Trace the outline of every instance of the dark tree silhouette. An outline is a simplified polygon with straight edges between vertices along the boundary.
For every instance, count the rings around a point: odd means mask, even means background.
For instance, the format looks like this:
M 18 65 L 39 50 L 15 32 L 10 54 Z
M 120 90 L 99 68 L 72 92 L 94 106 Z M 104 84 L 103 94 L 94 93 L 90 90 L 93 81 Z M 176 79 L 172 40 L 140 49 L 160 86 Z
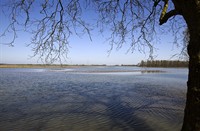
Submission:
M 175 61 L 163 60 L 153 60 L 149 61 L 148 59 L 148 61 L 144 61 L 142 60 L 139 64 L 140 67 L 188 67 L 188 61 L 179 61 L 175 60 L 177 61 L 173 60 Z
M 195 131 L 200 130 L 200 0 L 87 0 L 83 1 L 79 0 L 42 0 L 38 1 L 34 0 L 16 0 L 8 1 L 0 0 L 1 6 L 4 10 L 4 12 L 8 17 L 9 15 L 10 23 L 6 30 L 0 35 L 3 37 L 9 32 L 13 33 L 13 39 L 7 43 L 13 45 L 15 40 L 17 37 L 18 29 L 24 28 L 24 30 L 32 34 L 32 40 L 29 44 L 33 47 L 34 55 L 38 55 L 46 61 L 52 62 L 56 60 L 61 60 L 61 57 L 68 52 L 69 40 L 70 36 L 74 33 L 79 36 L 86 32 L 91 40 L 91 23 L 85 20 L 83 14 L 86 14 L 93 9 L 93 13 L 98 13 L 98 18 L 96 22 L 101 31 L 109 29 L 111 33 L 108 39 L 112 49 L 115 45 L 118 48 L 122 47 L 124 43 L 131 41 L 130 50 L 132 51 L 136 49 L 140 51 L 144 51 L 144 47 L 148 47 L 150 53 L 150 57 L 152 57 L 153 49 L 154 47 L 152 43 L 156 36 L 158 21 L 160 25 L 168 22 L 172 23 L 170 29 L 175 34 L 175 43 L 182 27 L 186 24 L 190 35 L 189 43 L 187 47 L 189 58 L 189 72 L 187 86 L 188 86 L 187 99 L 185 110 L 184 120 L 182 128 L 183 131 Z M 184 20 L 177 20 L 177 15 L 181 16 Z

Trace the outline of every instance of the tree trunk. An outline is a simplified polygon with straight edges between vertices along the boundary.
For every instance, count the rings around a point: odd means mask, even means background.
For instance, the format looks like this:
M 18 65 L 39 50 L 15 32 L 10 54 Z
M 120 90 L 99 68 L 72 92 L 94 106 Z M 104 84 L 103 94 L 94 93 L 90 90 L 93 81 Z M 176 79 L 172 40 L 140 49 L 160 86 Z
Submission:
M 182 127 L 182 131 L 200 131 L 200 1 L 198 0 L 188 0 L 184 5 L 183 12 L 183 16 L 187 23 L 190 35 L 190 39 L 188 47 L 189 61 L 189 72 L 187 86 L 188 86 L 187 93 L 187 97 L 185 110 L 183 126 Z
M 196 44 L 200 45 L 200 37 L 198 38 L 191 38 L 190 43 L 189 47 L 188 45 L 188 50 L 190 58 L 189 63 L 189 72 L 187 86 L 188 86 L 187 95 L 186 105 L 185 109 L 184 120 L 183 124 L 182 131 L 200 131 L 200 46 L 196 46 L 196 48 L 190 45 L 195 44 Z M 198 53 L 197 51 L 198 49 Z

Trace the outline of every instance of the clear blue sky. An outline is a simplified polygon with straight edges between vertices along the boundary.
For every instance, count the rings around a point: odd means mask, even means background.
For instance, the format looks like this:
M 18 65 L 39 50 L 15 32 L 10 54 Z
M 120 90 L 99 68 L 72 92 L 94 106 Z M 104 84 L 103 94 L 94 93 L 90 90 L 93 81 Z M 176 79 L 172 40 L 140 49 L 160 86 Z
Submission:
M 87 35 L 83 36 L 81 37 L 83 38 L 79 38 L 76 36 L 72 36 L 70 39 L 70 48 L 68 53 L 68 57 L 67 61 L 63 61 L 63 63 L 70 64 L 106 64 L 110 65 L 121 64 L 136 64 L 140 62 L 141 60 L 145 60 L 149 58 L 148 52 L 148 50 L 146 54 L 140 53 L 136 51 L 132 53 L 131 52 L 127 53 L 128 48 L 129 50 L 129 45 L 128 43 L 123 46 L 120 50 L 113 49 L 109 56 L 108 52 L 107 52 L 110 48 L 109 44 L 105 42 L 105 37 L 101 36 L 98 32 L 99 31 L 93 31 L 95 32 L 92 36 L 92 40 L 91 42 Z M 0 44 L 0 63 L 19 64 L 28 64 L 41 63 L 41 62 L 40 60 L 39 62 L 37 57 L 31 58 L 29 57 L 33 55 L 31 48 L 26 46 L 26 44 L 28 44 L 30 40 L 30 34 L 29 34 L 23 31 L 19 32 L 18 37 L 15 42 L 14 47 L 10 47 L 6 45 Z M 162 35 L 158 34 L 159 40 L 160 38 L 160 43 L 156 43 L 155 46 L 156 50 L 154 50 L 154 53 L 155 59 L 162 59 L 169 60 L 174 54 L 179 53 L 181 48 L 177 48 L 173 43 L 173 36 L 169 33 L 170 34 L 167 33 Z M 1 12 L 0 17 L 0 33 L 1 33 L 8 23 L 8 20 Z M 0 43 L 3 43 L 12 37 L 8 35 L 4 38 L 0 37 Z M 160 28 L 165 28 L 165 26 L 161 26 Z

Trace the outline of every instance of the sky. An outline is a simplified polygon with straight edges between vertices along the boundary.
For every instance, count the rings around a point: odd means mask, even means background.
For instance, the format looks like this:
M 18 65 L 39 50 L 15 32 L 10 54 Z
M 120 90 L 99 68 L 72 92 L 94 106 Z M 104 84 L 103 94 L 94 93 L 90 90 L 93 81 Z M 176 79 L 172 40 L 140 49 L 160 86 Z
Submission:
M 70 37 L 70 47 L 67 53 L 68 58 L 64 61 L 61 62 L 64 64 L 88 64 L 86 65 L 95 64 L 120 65 L 122 64 L 127 65 L 138 64 L 142 60 L 147 60 L 149 57 L 148 50 L 146 54 L 137 51 L 131 52 L 127 52 L 129 48 L 129 43 L 124 44 L 122 48 L 118 50 L 114 48 L 109 54 L 110 45 L 105 41 L 106 37 L 103 36 L 96 30 L 94 34 L 92 34 L 92 42 L 87 35 L 84 35 L 80 38 L 76 36 Z M 11 34 L 9 34 L 5 37 L 0 37 L 0 63 L 15 64 L 39 64 L 44 63 L 36 57 L 31 57 L 33 54 L 32 48 L 27 46 L 28 43 L 30 43 L 31 34 L 23 31 L 20 31 L 16 40 L 13 47 L 6 45 L 1 43 L 3 43 L 11 38 Z M 181 48 L 176 47 L 173 43 L 174 38 L 171 33 L 167 33 L 163 34 L 158 34 L 160 41 L 155 44 L 154 59 L 161 60 L 172 60 L 177 58 L 170 58 L 175 54 L 180 53 Z M 8 17 L 1 13 L 0 16 L 0 34 L 3 30 L 9 22 Z M 166 27 L 160 26 L 161 29 Z

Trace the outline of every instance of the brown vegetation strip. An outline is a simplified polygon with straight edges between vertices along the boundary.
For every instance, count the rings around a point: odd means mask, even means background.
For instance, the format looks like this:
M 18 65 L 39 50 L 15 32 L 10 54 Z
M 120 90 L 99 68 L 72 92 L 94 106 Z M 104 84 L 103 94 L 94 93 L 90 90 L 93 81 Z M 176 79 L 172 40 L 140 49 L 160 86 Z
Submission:
M 79 67 L 81 66 L 69 65 L 52 65 L 38 64 L 0 64 L 0 68 L 74 68 Z

